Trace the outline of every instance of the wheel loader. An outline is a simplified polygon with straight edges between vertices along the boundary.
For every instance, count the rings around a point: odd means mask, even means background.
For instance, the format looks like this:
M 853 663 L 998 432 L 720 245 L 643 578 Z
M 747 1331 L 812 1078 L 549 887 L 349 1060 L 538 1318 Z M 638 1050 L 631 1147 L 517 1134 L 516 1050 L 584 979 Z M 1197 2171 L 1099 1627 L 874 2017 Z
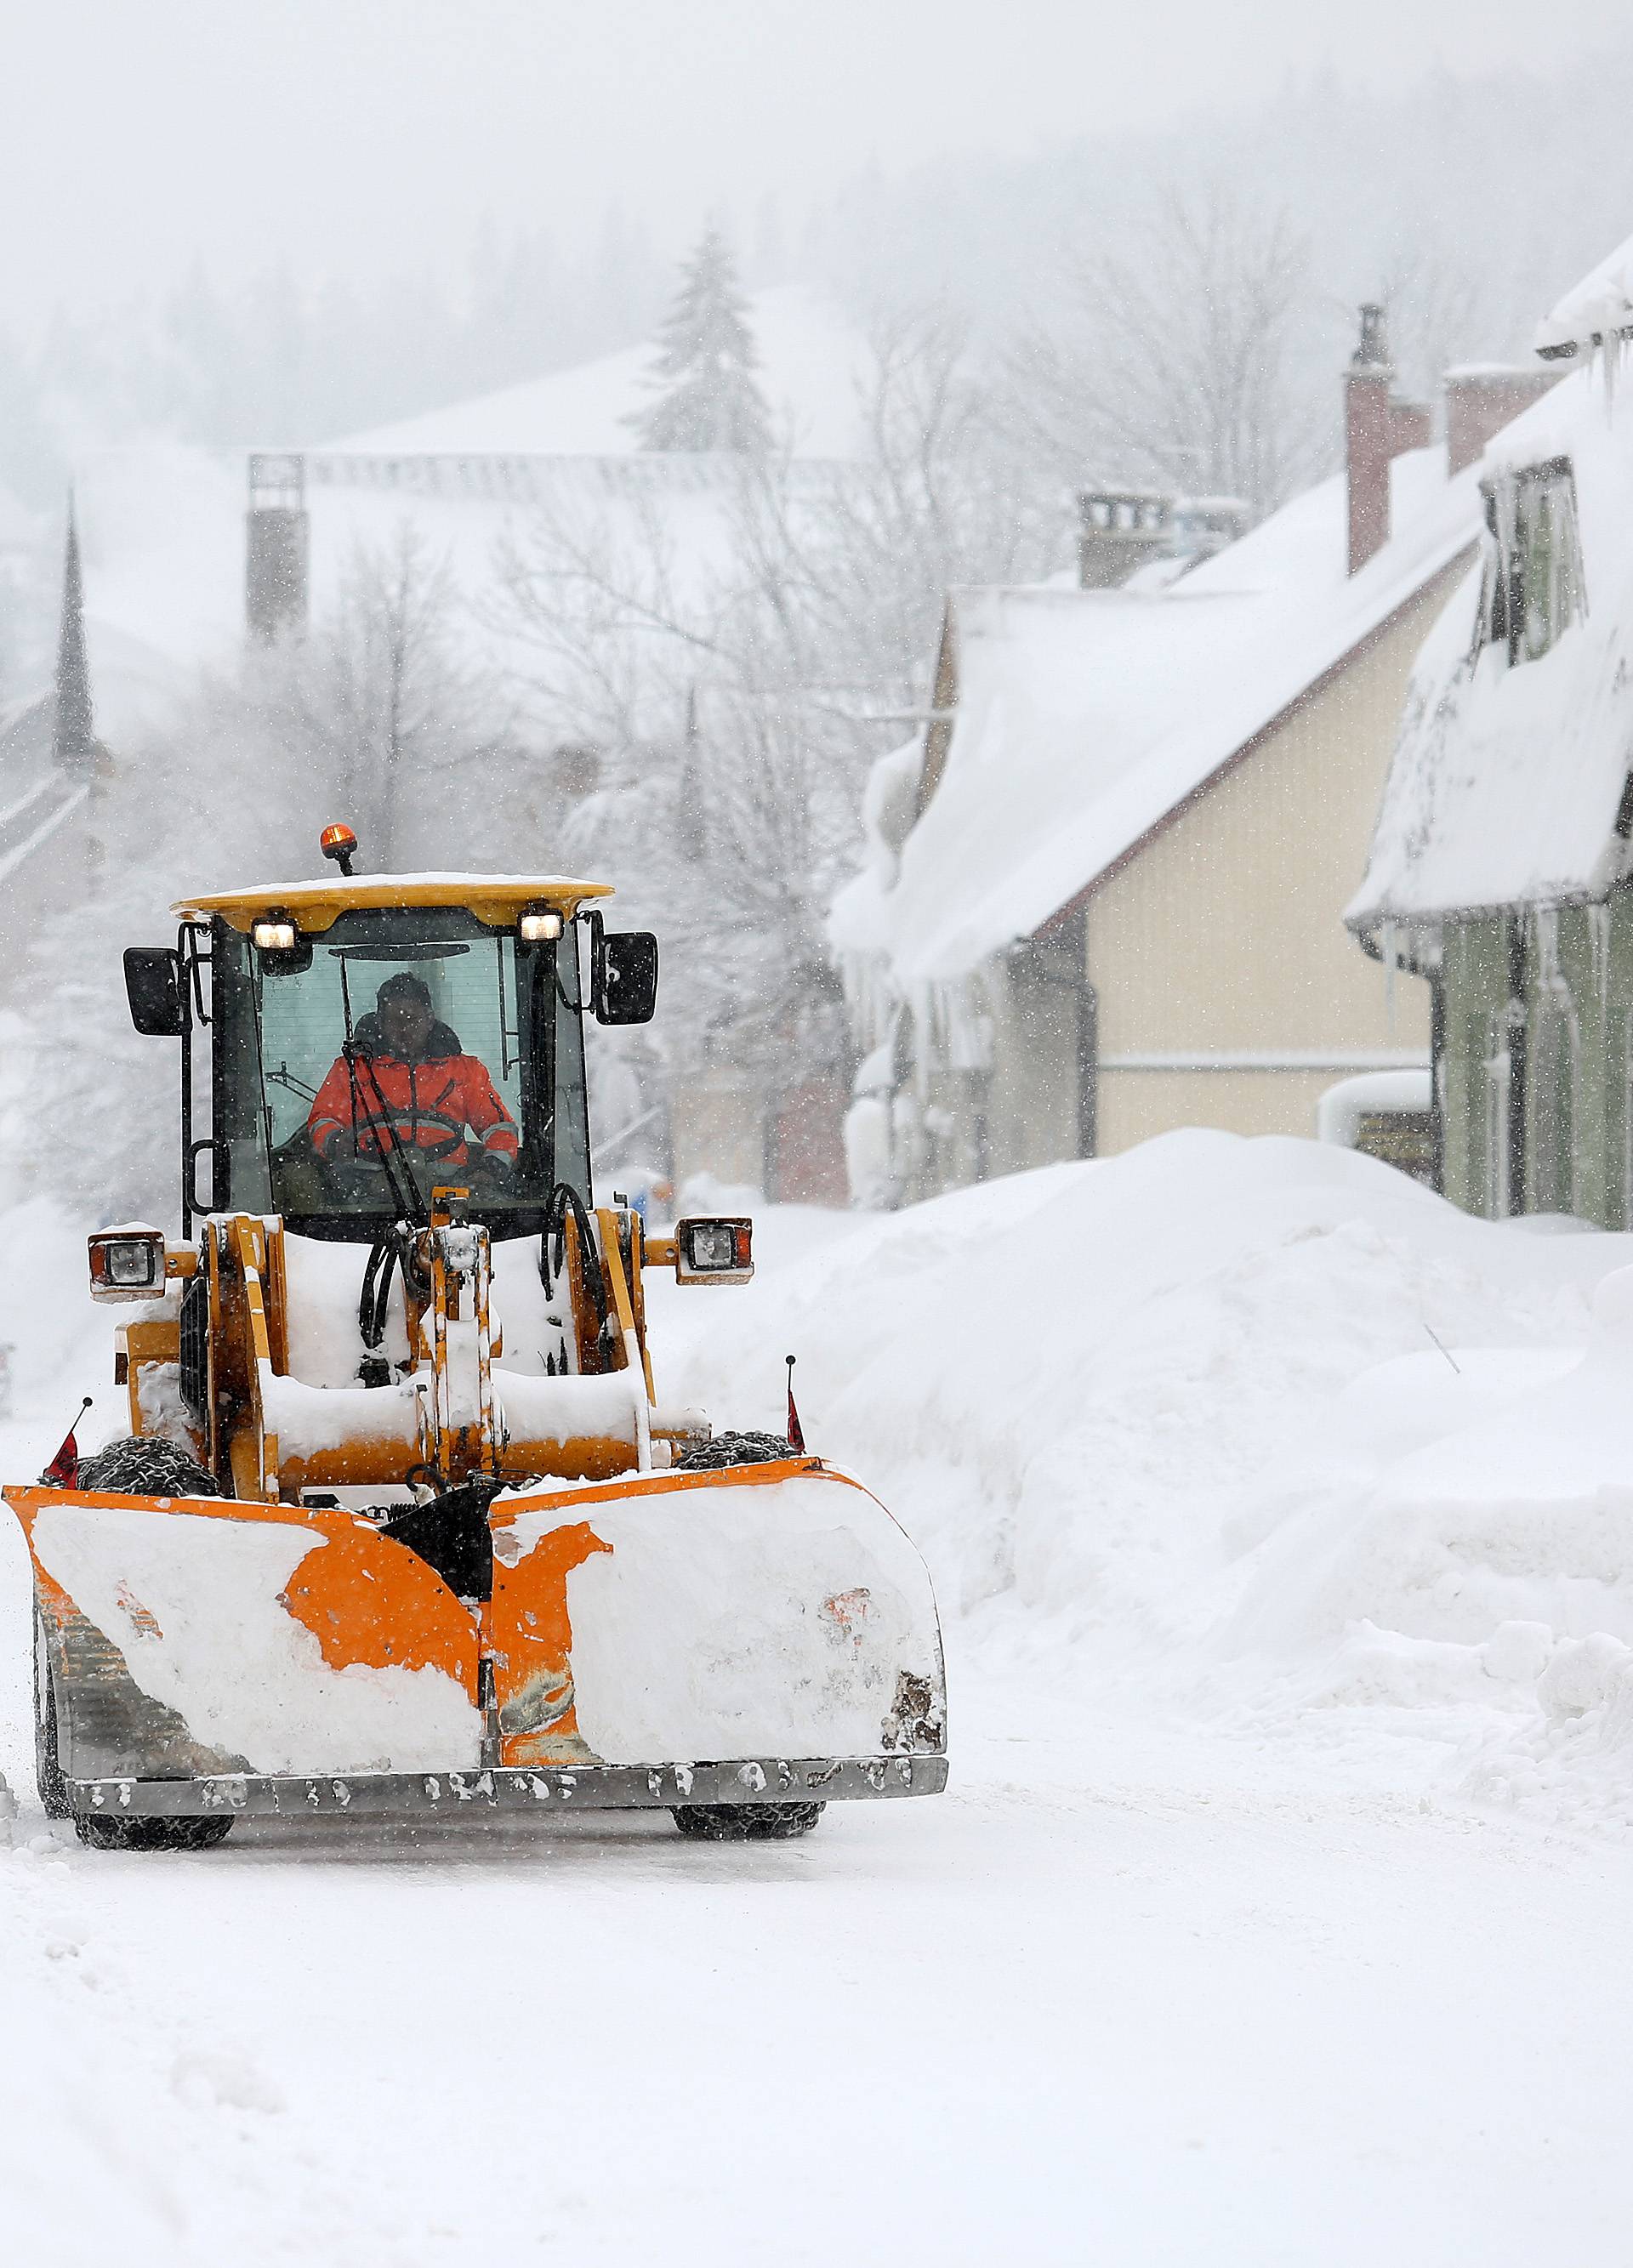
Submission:
M 584 1027 L 646 1021 L 656 999 L 656 939 L 605 926 L 605 886 L 550 876 L 357 875 L 353 835 L 326 829 L 324 879 L 196 896 L 177 906 L 176 945 L 126 952 L 125 980 L 137 1030 L 180 1041 L 181 1237 L 131 1222 L 89 1238 L 90 1296 L 126 1307 L 114 1365 L 129 1400 L 129 1437 L 5 1495 L 25 1529 L 34 1574 L 37 1755 L 41 1800 L 93 1847 L 154 1851 L 216 1844 L 243 1817 L 371 1821 L 656 1808 L 691 1836 L 743 1840 L 803 1833 L 831 1800 L 932 1795 L 946 1784 L 944 1682 L 937 1613 L 923 1563 L 890 1513 L 850 1476 L 771 1435 L 722 1432 L 655 1393 L 642 1284 L 654 1269 L 701 1292 L 746 1283 L 754 1270 L 750 1219 L 693 1216 L 652 1234 L 636 1208 L 592 1189 Z

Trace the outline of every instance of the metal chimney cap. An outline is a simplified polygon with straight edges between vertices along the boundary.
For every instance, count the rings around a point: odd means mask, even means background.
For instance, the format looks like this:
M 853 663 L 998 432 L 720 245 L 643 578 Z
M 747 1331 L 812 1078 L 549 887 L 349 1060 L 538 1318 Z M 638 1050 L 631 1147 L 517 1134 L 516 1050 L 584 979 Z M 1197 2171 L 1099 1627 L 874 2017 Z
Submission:
M 1351 368 L 1357 371 L 1386 372 L 1392 368 L 1386 327 L 1385 307 L 1380 303 L 1370 302 L 1360 306 L 1361 330 L 1359 342 L 1351 359 Z

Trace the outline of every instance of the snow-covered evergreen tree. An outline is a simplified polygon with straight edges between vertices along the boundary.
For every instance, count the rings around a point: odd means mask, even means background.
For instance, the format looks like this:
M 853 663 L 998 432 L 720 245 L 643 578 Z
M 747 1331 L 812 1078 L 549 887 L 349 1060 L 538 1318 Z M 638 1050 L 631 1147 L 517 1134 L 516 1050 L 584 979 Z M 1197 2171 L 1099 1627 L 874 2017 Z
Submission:
M 641 448 L 653 451 L 764 453 L 770 447 L 769 416 L 756 376 L 758 360 L 732 254 L 720 232 L 712 226 L 684 268 L 683 287 L 661 331 L 660 351 L 650 381 L 662 391 L 651 407 L 629 420 L 639 433 Z

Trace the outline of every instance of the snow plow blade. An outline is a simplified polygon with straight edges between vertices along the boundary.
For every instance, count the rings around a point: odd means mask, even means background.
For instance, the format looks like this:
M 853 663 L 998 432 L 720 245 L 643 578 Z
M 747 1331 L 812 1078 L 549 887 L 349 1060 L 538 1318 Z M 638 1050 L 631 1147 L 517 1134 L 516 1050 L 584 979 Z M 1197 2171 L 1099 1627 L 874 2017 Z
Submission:
M 449 1814 L 462 1810 L 799 1804 L 939 1793 L 946 1780 L 944 1685 L 939 1627 L 927 1571 L 896 1521 L 863 1487 L 816 1459 L 804 1457 L 722 1469 L 647 1473 L 589 1487 L 544 1484 L 461 1505 L 457 1535 L 400 1506 L 381 1513 L 203 1498 L 155 1498 L 33 1487 L 4 1491 L 28 1536 L 40 1612 L 41 1676 L 64 1808 L 78 1817 Z

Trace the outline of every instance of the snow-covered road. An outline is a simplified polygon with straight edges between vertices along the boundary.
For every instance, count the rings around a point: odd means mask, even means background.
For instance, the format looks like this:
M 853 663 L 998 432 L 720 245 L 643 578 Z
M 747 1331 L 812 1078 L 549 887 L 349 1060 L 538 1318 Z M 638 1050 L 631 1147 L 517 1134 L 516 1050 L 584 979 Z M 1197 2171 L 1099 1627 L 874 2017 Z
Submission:
M 1470 1734 L 1533 1708 L 1472 1645 L 1420 1635 L 1348 1665 L 1308 1706 L 1313 1671 L 1288 1643 L 1254 1684 L 1217 1638 L 1120 1649 L 1126 1672 L 1099 1675 L 1094 1615 L 1201 1631 L 1203 1575 L 1268 1646 L 1309 1552 L 1269 1534 L 1289 1466 L 1259 1482 L 1253 1521 L 1236 1489 L 1266 1415 L 1228 1367 L 1260 1359 L 1258 1286 L 1294 1337 L 1310 1338 L 1320 1302 L 1289 1292 L 1318 1262 L 1333 1274 L 1326 1332 L 1344 1374 L 1385 1358 L 1408 1258 L 1438 1300 L 1488 1316 L 1491 1337 L 1587 1331 L 1579 1285 L 1625 1257 L 1625 1240 L 1536 1240 L 1518 1276 L 1474 1289 L 1446 1256 L 1467 1224 L 1393 1242 L 1393 1187 L 1344 1184 L 1332 1233 L 1289 1216 L 1187 1277 L 1154 1260 L 1174 1419 L 1140 1396 L 1138 1301 L 1119 1304 L 1115 1430 L 1097 1437 L 1098 1571 L 1064 1531 L 1083 1517 L 1064 1465 L 1012 1487 L 994 1407 L 984 1466 L 942 1476 L 905 1427 L 895 1471 L 949 1594 L 954 1784 L 937 1801 L 835 1808 L 806 1842 L 742 1850 L 681 1841 L 661 1815 L 396 1834 L 242 1825 L 219 1852 L 186 1857 L 92 1855 L 45 1831 L 27 1770 L 27 1594 L 18 1541 L 0 1529 L 0 1765 L 22 1799 L 18 1847 L 0 1864 L 0 2257 L 48 2268 L 97 2263 L 1096 2263 L 1096 2268 L 1372 2268 L 1633 2257 L 1631 1844 L 1468 1800 L 1451 1766 Z M 765 1281 L 733 1309 L 715 1292 L 657 1305 L 685 1391 L 752 1345 L 766 1373 L 751 1422 L 772 1416 L 784 1340 L 802 1314 L 844 1306 L 819 1268 L 837 1223 L 772 1234 Z M 864 1297 L 905 1333 L 924 1271 L 950 1266 L 968 1211 L 873 1226 Z M 846 1454 L 864 1449 L 866 1379 L 846 1385 L 807 1326 L 809 1426 L 850 1427 Z M 10 1469 L 37 1467 L 55 1399 L 0 1432 Z M 1211 1507 L 1203 1538 L 1185 1555 L 1164 1486 Z M 1402 1580 L 1373 1523 L 1365 1562 L 1380 1615 Z M 975 1221 L 1025 1240 L 1027 1197 L 1017 1184 Z M 1189 1337 L 1209 1281 L 1230 1329 Z M 1289 1518 L 1327 1517 L 1337 1484 L 1329 1471 Z M 1593 1565 L 1613 1623 L 1619 1568 L 1601 1537 Z M 1325 1388 L 1289 1360 L 1289 1390 L 1317 1404 Z M 1518 1581 L 1515 1530 L 1503 1530 L 1504 1580 Z M 1228 1567 L 1215 1541 L 1222 1521 L 1241 1531 Z M 1073 1421 L 1097 1425 L 1087 1372 Z
M 1630 1858 L 1277 1768 L 1247 1745 L 1156 1736 L 1113 1719 L 978 1734 L 984 1703 L 966 1682 L 957 1785 L 941 1802 L 832 1812 L 808 1843 L 748 1852 L 683 1843 L 659 1820 L 580 1821 L 553 1834 L 463 1830 L 409 1841 L 242 1828 L 220 1854 L 162 1860 L 54 1851 L 15 1855 L 4 1875 L 6 2113 L 0 2225 L 18 2263 L 573 2261 L 1228 2264 L 1413 2264 L 1627 2257 Z

